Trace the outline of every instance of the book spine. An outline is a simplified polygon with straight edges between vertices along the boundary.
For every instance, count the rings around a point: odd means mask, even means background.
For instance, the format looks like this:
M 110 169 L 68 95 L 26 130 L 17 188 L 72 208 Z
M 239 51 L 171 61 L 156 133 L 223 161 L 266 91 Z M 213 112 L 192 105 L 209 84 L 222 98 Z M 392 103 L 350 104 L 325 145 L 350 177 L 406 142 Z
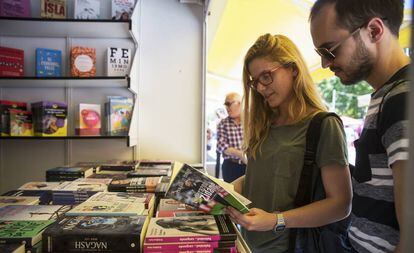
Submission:
M 182 236 L 162 237 L 153 237 L 147 236 L 145 239 L 145 243 L 163 243 L 182 242 L 211 242 L 218 241 L 221 239 L 220 235 L 213 235 L 211 236 Z

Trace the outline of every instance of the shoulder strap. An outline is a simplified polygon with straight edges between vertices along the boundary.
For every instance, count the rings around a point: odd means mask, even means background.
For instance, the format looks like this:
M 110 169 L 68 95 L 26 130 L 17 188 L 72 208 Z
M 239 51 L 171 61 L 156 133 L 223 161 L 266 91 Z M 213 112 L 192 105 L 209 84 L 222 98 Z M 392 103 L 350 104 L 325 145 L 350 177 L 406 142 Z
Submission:
M 306 134 L 306 147 L 304 157 L 304 162 L 299 182 L 297 193 L 295 199 L 295 206 L 298 207 L 306 205 L 311 202 L 311 195 L 313 191 L 311 189 L 312 184 L 311 179 L 316 158 L 316 154 L 320 137 L 321 131 L 321 127 L 323 120 L 327 117 L 332 116 L 338 118 L 342 122 L 339 116 L 332 112 L 318 112 L 312 119 L 308 127 Z
M 316 162 L 316 155 L 319 141 L 321 133 L 321 128 L 323 120 L 328 117 L 331 116 L 338 118 L 342 123 L 342 121 L 338 115 L 332 112 L 320 112 L 313 116 L 313 117 L 309 124 L 306 134 L 306 147 L 304 157 L 304 162 L 294 203 L 296 208 L 302 206 L 309 204 L 311 201 L 313 191 L 312 190 L 312 183 L 311 181 L 314 165 Z M 297 229 L 291 229 L 289 236 L 289 253 L 295 253 L 296 241 Z

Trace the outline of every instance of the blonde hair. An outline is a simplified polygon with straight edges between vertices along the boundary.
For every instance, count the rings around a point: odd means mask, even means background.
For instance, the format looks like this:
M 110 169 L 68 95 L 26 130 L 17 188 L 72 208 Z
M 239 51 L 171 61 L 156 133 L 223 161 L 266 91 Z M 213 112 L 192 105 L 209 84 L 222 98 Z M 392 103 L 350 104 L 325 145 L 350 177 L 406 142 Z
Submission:
M 264 58 L 268 60 L 277 62 L 287 68 L 290 67 L 298 73 L 293 80 L 293 93 L 294 97 L 288 106 L 288 114 L 289 122 L 295 123 L 300 121 L 310 114 L 310 112 L 327 111 L 314 84 L 304 60 L 298 49 L 290 39 L 282 35 L 276 35 L 266 34 L 259 37 L 253 46 L 248 51 L 245 57 L 243 71 L 244 100 L 243 117 L 244 139 L 243 147 L 247 155 L 255 159 L 256 155 L 264 141 L 267 138 L 272 121 L 278 112 L 269 107 L 262 96 L 256 91 L 254 91 L 246 84 L 250 77 L 248 69 L 248 65 L 253 59 L 260 58 Z

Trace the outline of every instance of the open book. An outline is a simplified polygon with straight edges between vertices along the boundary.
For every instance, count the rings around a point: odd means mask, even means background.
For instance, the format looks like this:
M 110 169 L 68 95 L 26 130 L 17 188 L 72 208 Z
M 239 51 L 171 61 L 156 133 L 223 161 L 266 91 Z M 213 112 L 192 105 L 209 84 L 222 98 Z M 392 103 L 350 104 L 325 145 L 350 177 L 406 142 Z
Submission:
M 238 193 L 233 189 L 233 185 L 227 183 L 200 171 L 186 164 L 182 164 L 181 166 L 175 166 L 169 187 L 167 188 L 166 197 L 175 199 L 179 201 L 214 215 L 224 213 L 224 208 L 230 206 L 244 213 L 250 212 L 247 206 L 252 202 L 250 201 Z

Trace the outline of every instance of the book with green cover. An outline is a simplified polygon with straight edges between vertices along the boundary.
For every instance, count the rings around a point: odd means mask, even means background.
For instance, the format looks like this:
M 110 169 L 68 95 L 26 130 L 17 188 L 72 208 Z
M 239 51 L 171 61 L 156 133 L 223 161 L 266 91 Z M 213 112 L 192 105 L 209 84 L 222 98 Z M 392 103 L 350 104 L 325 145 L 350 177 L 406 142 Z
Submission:
M 0 243 L 23 243 L 27 247 L 32 247 L 42 239 L 42 234 L 44 229 L 55 221 L 49 220 L 44 221 L 36 220 L 32 220 L 30 221 L 0 221 Z
M 175 199 L 179 201 L 214 215 L 223 214 L 225 207 L 230 206 L 238 210 L 243 213 L 248 213 L 249 211 L 247 206 L 252 202 L 250 201 L 235 191 L 234 190 L 232 185 L 211 176 L 192 167 L 187 164 L 183 164 L 182 166 L 176 166 L 169 186 L 166 193 L 166 197 Z

